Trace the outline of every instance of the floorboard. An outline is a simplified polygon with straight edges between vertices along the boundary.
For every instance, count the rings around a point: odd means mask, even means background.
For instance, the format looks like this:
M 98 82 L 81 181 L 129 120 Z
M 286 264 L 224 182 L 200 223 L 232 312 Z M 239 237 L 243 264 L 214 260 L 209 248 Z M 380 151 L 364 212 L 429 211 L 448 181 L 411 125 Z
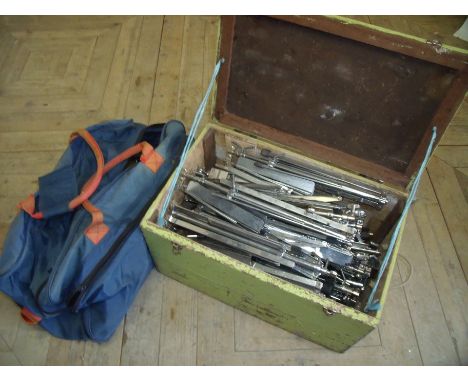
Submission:
M 436 156 L 434 156 L 431 160 L 428 166 L 428 171 L 438 202 L 441 207 L 446 224 L 449 230 L 450 236 L 455 247 L 460 262 L 465 274 L 466 279 L 468 276 L 468 243 L 467 239 L 468 235 L 468 205 L 455 172 L 454 168 Z

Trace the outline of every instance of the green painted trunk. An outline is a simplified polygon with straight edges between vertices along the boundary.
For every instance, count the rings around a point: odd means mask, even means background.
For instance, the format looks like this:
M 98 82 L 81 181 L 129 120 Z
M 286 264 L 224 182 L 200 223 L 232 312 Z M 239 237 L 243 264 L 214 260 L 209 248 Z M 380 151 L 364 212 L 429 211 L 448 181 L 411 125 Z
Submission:
M 324 301 L 314 293 L 258 271 L 235 260 L 209 250 L 200 248 L 172 233 L 158 229 L 145 227 L 144 232 L 148 244 L 151 249 L 158 271 L 176 280 L 223 302 L 309 340 L 313 341 L 335 351 L 343 352 L 376 327 L 377 320 L 370 317 L 364 319 L 352 309 L 344 307 L 331 301 Z M 182 246 L 172 244 L 180 239 L 186 243 Z
M 142 222 L 141 226 L 157 268 L 162 273 L 216 299 L 299 336 L 338 352 L 343 352 L 377 327 L 381 318 L 397 257 L 404 221 L 387 269 L 376 294 L 382 308 L 375 314 L 368 314 L 356 309 L 344 306 L 324 296 L 261 271 L 159 226 L 155 222 L 159 212 L 159 208 L 167 192 L 167 184 L 149 210 Z M 278 139 L 278 134 L 260 137 L 255 130 L 249 131 L 250 124 L 241 118 L 239 120 L 246 126 L 244 134 L 216 123 L 208 123 L 191 148 L 184 167 L 189 170 L 193 170 L 200 166 L 208 168 L 213 165 L 213 158 L 220 152 L 227 152 L 235 141 L 262 148 L 286 153 L 290 157 L 305 161 L 320 168 L 373 185 L 392 194 L 395 200 L 402 206 L 407 199 L 407 192 L 401 188 L 381 184 L 336 167 L 329 161 L 320 162 L 310 158 L 310 152 L 293 147 L 287 139 Z M 335 18 L 338 23 L 360 25 L 360 23 L 349 19 Z M 383 225 L 390 214 L 389 209 L 387 215 L 378 217 L 376 226 Z M 391 33 L 380 28 L 373 27 L 376 33 Z M 175 200 L 180 201 L 182 197 L 180 192 L 176 193 Z M 393 223 L 389 223 L 385 230 L 391 232 Z M 401 209 L 393 218 L 397 219 Z M 240 122 L 231 115 L 232 120 Z M 398 209 L 396 203 L 392 208 Z
M 148 211 L 141 225 L 145 237 L 158 270 L 165 275 L 223 302 L 297 335 L 338 352 L 343 352 L 377 327 L 381 316 L 381 311 L 374 316 L 340 304 L 329 298 L 266 273 L 159 226 L 155 223 L 159 210 L 168 188 L 169 181 Z M 232 138 L 258 141 L 265 148 L 287 151 L 279 146 L 234 132 L 214 124 L 209 124 L 201 133 L 191 148 L 187 161 L 187 167 L 196 168 L 203 160 L 208 141 L 226 143 Z M 377 297 L 384 304 L 395 262 L 399 244 L 397 243 L 387 272 Z M 295 155 L 289 151 L 287 155 Z

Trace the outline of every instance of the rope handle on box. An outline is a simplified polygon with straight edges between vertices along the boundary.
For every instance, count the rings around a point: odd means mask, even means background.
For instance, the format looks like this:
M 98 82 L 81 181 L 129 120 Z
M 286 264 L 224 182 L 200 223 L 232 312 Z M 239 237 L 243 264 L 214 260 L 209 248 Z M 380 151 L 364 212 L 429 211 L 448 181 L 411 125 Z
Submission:
M 183 167 L 189 150 L 192 144 L 208 102 L 211 92 L 222 64 L 224 63 L 224 58 L 221 58 L 217 63 L 213 71 L 211 79 L 205 94 L 199 106 L 195 115 L 188 135 L 187 140 L 181 155 L 179 164 L 175 171 L 164 200 L 158 219 L 158 223 L 161 227 L 165 225 L 165 216 L 177 184 L 181 171 Z
M 437 128 L 434 126 L 432 130 L 432 136 L 423 161 L 414 180 L 407 200 L 406 201 L 403 211 L 399 219 L 395 229 L 391 237 L 390 242 L 381 266 L 374 286 L 370 294 L 364 312 L 377 311 L 381 309 L 381 306 L 378 300 L 374 300 L 380 281 L 385 271 L 389 261 L 397 240 L 401 227 L 415 197 L 422 175 L 430 158 L 437 135 Z

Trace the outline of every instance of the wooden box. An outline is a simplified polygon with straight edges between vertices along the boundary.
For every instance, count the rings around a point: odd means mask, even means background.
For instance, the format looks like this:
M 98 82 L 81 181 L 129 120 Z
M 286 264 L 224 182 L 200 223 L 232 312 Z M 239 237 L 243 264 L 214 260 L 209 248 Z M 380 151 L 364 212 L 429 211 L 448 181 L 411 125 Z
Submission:
M 433 125 L 437 127 L 439 140 L 467 90 L 467 57 L 444 46 L 373 29 L 346 19 L 333 17 L 243 17 L 222 17 L 219 56 L 226 59 L 219 77 L 213 121 L 204 126 L 190 151 L 183 168 L 194 171 L 198 167 L 211 168 L 217 156 L 223 156 L 233 144 L 270 149 L 318 168 L 330 170 L 342 176 L 379 189 L 386 193 L 390 201 L 382 210 L 370 213 L 369 227 L 375 232 L 375 238 L 385 250 L 391 232 L 401 214 L 412 178 L 421 164 Z M 147 213 L 141 225 L 158 270 L 162 273 L 217 299 L 291 332 L 341 353 L 354 344 L 378 325 L 382 315 L 382 309 L 375 313 L 363 312 L 367 295 L 362 296 L 362 303 L 357 308 L 350 308 L 306 289 L 255 269 L 230 257 L 156 225 L 157 217 L 167 191 L 167 184 Z M 397 244 L 376 295 L 383 308 L 398 253 Z M 183 196 L 181 191 L 175 191 L 174 200 L 180 200 Z

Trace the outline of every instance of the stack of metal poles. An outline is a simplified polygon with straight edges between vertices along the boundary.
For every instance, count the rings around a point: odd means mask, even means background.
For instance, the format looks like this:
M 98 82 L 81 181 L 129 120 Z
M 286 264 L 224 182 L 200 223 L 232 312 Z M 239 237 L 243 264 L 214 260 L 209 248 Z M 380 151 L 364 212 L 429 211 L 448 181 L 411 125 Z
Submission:
M 226 160 L 220 161 L 207 173 L 202 169 L 186 174 L 183 183 L 184 201 L 173 207 L 169 219 L 172 229 L 203 244 L 270 274 L 300 285 L 350 306 L 356 306 L 374 270 L 378 269 L 380 252 L 377 244 L 371 241 L 371 235 L 366 230 L 366 213 L 361 204 L 379 209 L 388 202 L 387 197 L 377 189 L 316 169 L 287 157 L 277 155 L 266 149 L 247 154 L 243 149 L 230 152 Z

